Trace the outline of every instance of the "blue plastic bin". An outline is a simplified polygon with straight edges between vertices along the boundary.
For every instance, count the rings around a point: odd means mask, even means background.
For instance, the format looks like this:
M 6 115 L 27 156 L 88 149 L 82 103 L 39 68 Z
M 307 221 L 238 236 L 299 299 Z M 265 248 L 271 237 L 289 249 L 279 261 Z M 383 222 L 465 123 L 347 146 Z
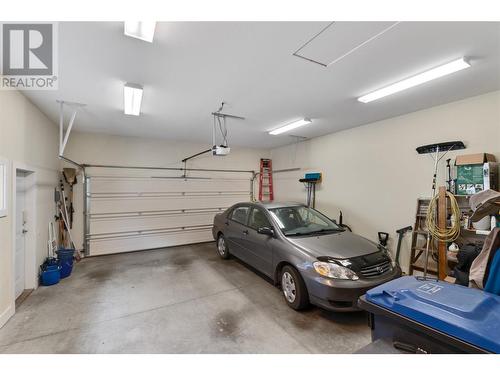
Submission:
M 369 290 L 359 301 L 359 307 L 370 312 L 370 323 L 372 330 L 372 340 L 387 339 L 404 346 L 430 353 L 500 353 L 500 297 L 486 292 L 440 281 L 424 280 L 410 276 L 404 276 Z
M 47 286 L 53 285 L 58 283 L 60 280 L 60 266 L 56 264 L 45 264 L 41 266 L 40 279 L 42 285 Z
M 60 269 L 60 275 L 61 279 L 70 276 L 72 272 L 73 266 L 73 258 L 75 250 L 73 249 L 66 249 L 60 248 L 62 249 L 57 250 L 57 255 L 59 263 Z

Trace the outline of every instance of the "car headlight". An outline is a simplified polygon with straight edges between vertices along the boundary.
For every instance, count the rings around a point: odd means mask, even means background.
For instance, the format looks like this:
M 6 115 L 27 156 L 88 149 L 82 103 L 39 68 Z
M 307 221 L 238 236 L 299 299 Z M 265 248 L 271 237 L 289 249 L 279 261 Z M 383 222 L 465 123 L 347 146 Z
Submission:
M 359 278 L 354 271 L 350 269 L 337 264 L 333 263 L 319 261 L 313 263 L 314 268 L 317 273 L 325 277 L 337 279 L 341 279 L 358 280 Z

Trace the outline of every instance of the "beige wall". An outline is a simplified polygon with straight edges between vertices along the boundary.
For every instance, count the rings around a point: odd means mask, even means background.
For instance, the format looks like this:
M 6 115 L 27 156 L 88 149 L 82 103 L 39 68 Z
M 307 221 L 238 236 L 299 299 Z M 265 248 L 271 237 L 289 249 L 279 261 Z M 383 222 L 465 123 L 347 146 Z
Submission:
M 37 213 L 36 217 L 32 218 L 31 223 L 36 223 L 36 227 L 30 229 L 30 235 L 34 235 L 34 242 L 36 246 L 36 264 L 38 265 L 42 263 L 47 251 L 47 224 L 54 216 L 53 189 L 56 185 L 59 162 L 57 156 L 57 127 L 21 94 L 15 91 L 0 91 L 0 156 L 9 160 L 10 164 L 8 179 L 8 198 L 9 212 L 8 216 L 0 219 L 0 327 L 13 312 L 14 297 L 12 293 L 14 276 L 12 267 L 13 261 L 12 247 L 14 243 L 13 230 L 12 179 L 16 177 L 12 167 L 13 162 L 35 171 L 36 197 L 36 205 Z
M 309 140 L 304 142 L 271 150 L 274 169 L 298 167 L 323 173 L 323 182 L 319 185 L 317 193 L 317 208 L 333 217 L 338 217 L 339 210 L 343 211 L 345 221 L 355 232 L 376 241 L 378 230 L 390 233 L 392 240 L 390 245 L 393 250 L 396 245 L 396 229 L 413 224 L 417 197 L 430 195 L 433 163 L 429 156 L 416 154 L 415 148 L 421 145 L 461 139 L 468 146 L 466 150 L 448 154 L 451 158 L 460 153 L 488 152 L 496 155 L 500 161 L 500 91 L 424 110 Z M 278 200 L 305 200 L 305 190 L 298 180 L 305 172 L 301 171 L 275 175 L 275 193 Z M 407 266 L 410 235 L 404 243 L 402 264 Z M 444 160 L 439 166 L 440 182 L 444 181 L 446 169 Z
M 133 166 L 182 167 L 181 159 L 209 148 L 210 144 L 197 144 L 131 137 L 114 136 L 86 133 L 72 133 L 64 155 L 79 163 L 92 164 L 103 164 Z M 258 170 L 260 158 L 269 156 L 269 150 L 235 147 L 227 157 L 216 157 L 206 154 L 188 161 L 188 168 L 235 169 Z M 80 176 L 77 184 L 74 188 L 74 196 L 75 210 L 73 235 L 76 246 L 81 249 L 83 245 L 83 217 L 82 213 L 83 199 L 83 187 Z

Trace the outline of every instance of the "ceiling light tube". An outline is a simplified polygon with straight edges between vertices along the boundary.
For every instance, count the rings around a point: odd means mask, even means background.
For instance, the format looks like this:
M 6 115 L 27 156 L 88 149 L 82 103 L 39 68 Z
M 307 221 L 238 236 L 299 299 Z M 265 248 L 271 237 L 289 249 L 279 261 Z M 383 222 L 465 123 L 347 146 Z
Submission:
M 143 96 L 143 88 L 141 85 L 130 83 L 126 83 L 124 86 L 124 113 L 127 115 L 133 115 L 138 116 L 140 115 L 142 98 Z
M 156 22 L 134 21 L 124 21 L 124 35 L 135 38 L 152 43 L 154 37 Z
M 438 78 L 470 67 L 471 65 L 463 58 L 458 59 L 446 64 L 427 71 L 401 81 L 358 98 L 359 102 L 367 103 L 393 94 Z
M 309 119 L 306 118 L 299 120 L 271 131 L 270 130 L 269 134 L 274 135 L 282 134 L 283 133 L 291 130 L 311 123 L 312 121 Z

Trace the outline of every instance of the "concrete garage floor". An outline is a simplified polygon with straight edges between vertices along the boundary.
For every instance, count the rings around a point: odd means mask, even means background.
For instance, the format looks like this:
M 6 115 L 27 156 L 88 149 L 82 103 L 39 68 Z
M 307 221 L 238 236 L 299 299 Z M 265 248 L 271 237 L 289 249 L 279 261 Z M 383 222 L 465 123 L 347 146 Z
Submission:
M 76 266 L 72 276 L 51 287 L 40 287 L 29 296 L 11 319 L 0 331 L 0 353 L 350 353 L 369 343 L 369 331 L 364 313 L 331 313 L 315 308 L 299 313 L 287 308 L 279 290 L 268 281 L 235 259 L 224 261 L 218 258 L 214 243 L 202 244 L 85 259 Z

